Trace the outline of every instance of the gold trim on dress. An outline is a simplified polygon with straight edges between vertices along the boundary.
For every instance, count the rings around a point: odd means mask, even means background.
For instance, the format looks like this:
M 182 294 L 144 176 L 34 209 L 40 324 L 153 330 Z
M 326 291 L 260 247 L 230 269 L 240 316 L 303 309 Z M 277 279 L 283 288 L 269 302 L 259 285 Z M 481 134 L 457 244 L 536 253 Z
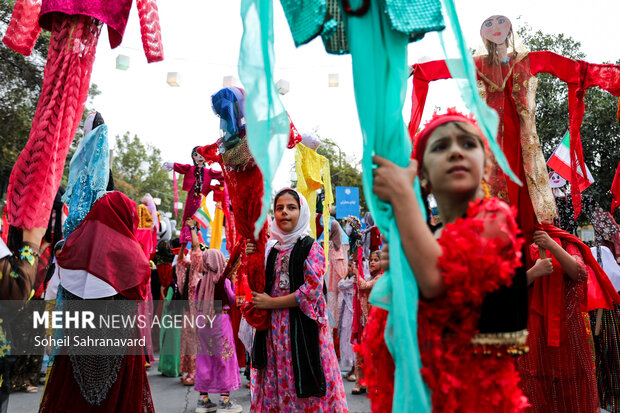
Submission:
M 528 332 L 526 328 L 519 331 L 513 332 L 485 333 L 475 334 L 471 339 L 470 343 L 474 346 L 474 355 L 481 354 L 486 356 L 490 356 L 494 354 L 498 357 L 502 357 L 505 351 L 506 354 L 512 356 L 519 356 L 529 352 L 529 348 L 526 344 Z M 499 347 L 506 347 L 504 351 L 500 351 Z

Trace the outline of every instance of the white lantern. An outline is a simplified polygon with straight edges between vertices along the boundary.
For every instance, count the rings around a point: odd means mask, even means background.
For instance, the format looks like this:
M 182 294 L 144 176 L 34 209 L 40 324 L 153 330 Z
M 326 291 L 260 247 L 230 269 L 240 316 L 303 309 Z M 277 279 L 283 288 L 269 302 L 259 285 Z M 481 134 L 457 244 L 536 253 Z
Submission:
M 161 198 L 153 198 L 154 203 L 157 205 L 161 205 Z
M 119 54 L 116 59 L 116 69 L 122 70 L 126 70 L 129 68 L 130 64 L 130 57 L 128 56 Z
M 234 76 L 230 75 L 223 77 L 223 87 L 230 87 L 235 85 L 236 79 Z
M 280 95 L 284 95 L 289 92 L 290 86 L 289 82 L 287 80 L 281 79 L 275 84 Z
M 178 209 L 182 209 L 183 207 L 183 203 L 179 201 L 179 203 L 178 201 L 175 205 L 175 207 Z
M 167 84 L 173 87 L 179 87 L 180 85 L 180 76 L 179 72 L 168 72 L 167 75 Z
M 172 218 L 172 212 L 165 212 L 165 216 L 168 218 Z
M 333 74 L 328 74 L 328 87 L 338 87 L 339 85 L 339 75 L 336 73 L 331 73 Z

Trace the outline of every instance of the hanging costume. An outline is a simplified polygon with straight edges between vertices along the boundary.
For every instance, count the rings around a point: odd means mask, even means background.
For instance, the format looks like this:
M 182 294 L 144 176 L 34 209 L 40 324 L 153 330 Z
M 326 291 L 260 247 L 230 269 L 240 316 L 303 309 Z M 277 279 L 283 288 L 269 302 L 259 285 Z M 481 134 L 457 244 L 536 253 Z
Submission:
M 548 51 L 540 51 L 512 55 L 509 63 L 501 63 L 501 67 L 489 62 L 488 55 L 475 58 L 481 94 L 490 106 L 497 110 L 500 116 L 500 133 L 498 140 L 508 158 L 511 167 L 527 185 L 520 188 L 505 178 L 504 174 L 495 167 L 490 192 L 518 208 L 520 225 L 525 235 L 531 233 L 536 220 L 541 221 L 556 217 L 546 167 L 535 128 L 535 94 L 537 82 L 536 74 L 545 72 L 557 77 L 568 84 L 569 103 L 571 166 L 574 183 L 584 178 L 576 173 L 577 165 L 583 163 L 580 129 L 585 109 L 584 94 L 589 87 L 597 86 L 615 95 L 620 95 L 620 66 L 596 64 L 572 60 Z M 413 65 L 413 78 L 412 113 L 408 131 L 413 136 L 418 128 L 424 107 L 430 81 L 452 78 L 445 61 L 432 61 Z M 571 185 L 576 215 L 581 209 L 579 185 Z
M 324 157 L 320 155 L 315 151 L 319 144 L 314 143 L 315 148 L 313 149 L 305 145 L 303 141 L 296 146 L 295 157 L 295 167 L 297 178 L 297 185 L 296 190 L 299 192 L 308 200 L 311 212 L 316 210 L 317 196 L 317 190 L 324 186 L 323 210 L 328 212 L 334 201 L 331 185 L 331 179 L 329 161 Z M 319 240 L 320 234 L 317 233 L 317 229 L 316 220 L 312 219 L 310 223 L 312 236 Z M 329 259 L 329 238 L 325 237 L 323 245 L 326 255 Z M 329 223 L 329 214 L 323 214 L 323 228 Z M 310 137 L 304 138 L 306 143 L 310 144 Z
M 80 141 L 70 163 L 67 189 L 61 200 L 67 204 L 69 212 L 63 226 L 63 234 L 65 238 L 76 229 L 90 210 L 95 201 L 105 194 L 110 178 L 110 165 L 108 139 L 108 129 L 103 120 L 100 113 L 95 112 L 88 115 L 84 124 L 84 136 Z
M 86 2 L 74 0 L 17 0 L 11 20 L 3 41 L 10 48 L 25 55 L 29 55 L 42 28 L 52 31 L 41 94 L 35 113 L 29 139 L 12 170 L 7 194 L 10 225 L 23 228 L 45 227 L 52 207 L 52 201 L 60 183 L 68 151 L 81 118 L 88 92 L 97 43 L 102 23 L 108 24 L 111 48 L 117 47 L 121 42 L 131 5 L 131 0 L 104 1 L 100 0 Z M 155 0 L 137 0 L 144 47 L 148 62 L 163 60 L 159 21 Z

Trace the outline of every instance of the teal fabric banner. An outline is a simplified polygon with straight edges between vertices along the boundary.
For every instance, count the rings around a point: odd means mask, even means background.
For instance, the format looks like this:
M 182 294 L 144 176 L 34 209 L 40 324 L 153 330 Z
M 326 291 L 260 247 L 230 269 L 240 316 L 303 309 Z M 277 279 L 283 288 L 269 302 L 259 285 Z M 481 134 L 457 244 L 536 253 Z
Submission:
M 408 35 L 393 30 L 384 9 L 384 2 L 371 1 L 370 11 L 361 17 L 348 17 L 347 36 L 352 57 L 355 94 L 364 143 L 363 166 L 363 183 L 367 204 L 380 230 L 388 239 L 390 246 L 390 269 L 376 282 L 370 297 L 372 303 L 389 311 L 385 335 L 386 343 L 395 361 L 395 386 L 392 412 L 431 412 L 430 396 L 420 374 L 421 365 L 417 337 L 417 315 L 418 291 L 416 282 L 401 246 L 401 240 L 391 206 L 377 198 L 372 191 L 373 183 L 373 167 L 372 158 L 374 154 L 387 158 L 403 167 L 408 165 L 412 148 L 403 120 L 402 111 L 408 76 L 407 53 Z M 415 190 L 421 200 L 419 184 L 416 180 Z M 359 7 L 359 2 L 350 1 L 352 8 Z
M 264 190 L 261 215 L 255 224 L 255 236 L 257 236 L 264 223 L 271 203 L 272 189 L 272 182 L 287 144 L 290 129 L 288 117 L 280 98 L 273 77 L 274 56 L 273 45 L 273 7 L 272 0 L 241 0 L 241 15 L 244 27 L 239 58 L 239 76 L 245 90 L 246 123 L 248 146 L 263 176 Z

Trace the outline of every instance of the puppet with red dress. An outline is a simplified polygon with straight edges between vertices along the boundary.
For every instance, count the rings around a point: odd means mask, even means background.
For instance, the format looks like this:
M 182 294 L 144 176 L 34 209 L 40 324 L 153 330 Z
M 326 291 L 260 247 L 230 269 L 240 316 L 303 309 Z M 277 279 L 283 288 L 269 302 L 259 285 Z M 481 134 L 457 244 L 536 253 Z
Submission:
M 187 192 L 186 202 L 185 202 L 182 222 L 183 226 L 181 230 L 180 241 L 182 245 L 191 242 L 190 228 L 185 225 L 186 219 L 191 219 L 198 210 L 201 204 L 203 196 L 207 196 L 212 189 L 217 188 L 222 184 L 211 185 L 211 180 L 223 180 L 222 173 L 205 166 L 205 163 L 212 164 L 215 160 L 215 154 L 204 156 L 198 152 L 198 147 L 193 147 L 191 155 L 192 155 L 193 165 L 167 162 L 163 163 L 163 168 L 169 171 L 173 170 L 184 175 L 183 184 L 182 189 Z M 175 193 L 177 192 L 176 179 L 175 180 Z

